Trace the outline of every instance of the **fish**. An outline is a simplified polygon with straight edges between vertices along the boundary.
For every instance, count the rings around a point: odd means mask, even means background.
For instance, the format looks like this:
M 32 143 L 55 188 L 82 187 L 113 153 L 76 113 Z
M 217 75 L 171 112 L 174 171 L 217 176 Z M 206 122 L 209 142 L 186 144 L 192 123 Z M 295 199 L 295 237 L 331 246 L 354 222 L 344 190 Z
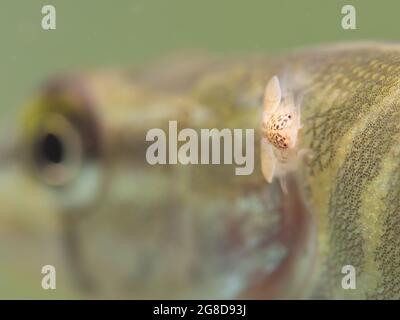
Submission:
M 54 202 L 70 272 L 81 290 L 95 297 L 164 298 L 327 299 L 400 299 L 400 247 L 399 243 L 400 173 L 399 167 L 400 109 L 399 103 L 400 45 L 395 43 L 363 42 L 326 45 L 273 56 L 191 59 L 155 64 L 132 72 L 104 71 L 63 76 L 48 81 L 26 105 L 20 118 L 20 165 Z M 285 174 L 286 193 L 282 191 L 278 181 L 267 182 L 261 170 L 262 149 L 260 142 L 255 144 L 255 172 L 248 176 L 234 176 L 231 166 L 150 166 L 145 159 L 147 131 L 152 128 L 167 128 L 169 120 L 175 120 L 184 128 L 254 128 L 258 142 L 262 139 L 263 98 L 266 85 L 274 75 L 296 96 L 301 96 L 301 127 L 296 144 L 301 149 L 310 150 L 313 155 Z M 356 289 L 343 288 L 343 266 L 354 266 Z

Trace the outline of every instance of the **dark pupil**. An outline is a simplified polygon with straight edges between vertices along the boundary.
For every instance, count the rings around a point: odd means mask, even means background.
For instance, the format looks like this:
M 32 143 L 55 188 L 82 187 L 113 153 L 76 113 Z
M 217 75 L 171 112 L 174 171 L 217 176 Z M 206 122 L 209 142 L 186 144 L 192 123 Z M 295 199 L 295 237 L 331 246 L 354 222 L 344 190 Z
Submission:
M 52 134 L 47 134 L 44 139 L 41 146 L 40 152 L 44 160 L 51 163 L 55 163 L 57 164 L 62 162 L 63 161 L 64 153 L 63 146 L 60 140 L 56 135 Z

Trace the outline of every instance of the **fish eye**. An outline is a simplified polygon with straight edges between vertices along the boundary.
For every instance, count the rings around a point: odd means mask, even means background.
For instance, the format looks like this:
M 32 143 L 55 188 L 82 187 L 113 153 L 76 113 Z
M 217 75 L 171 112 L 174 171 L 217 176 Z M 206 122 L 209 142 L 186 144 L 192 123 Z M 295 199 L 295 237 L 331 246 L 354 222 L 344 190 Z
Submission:
M 103 143 L 96 104 L 89 99 L 86 89 L 74 78 L 53 79 L 47 84 L 37 97 L 26 109 L 21 120 L 22 127 L 21 142 L 24 167 L 54 198 L 62 208 L 84 208 L 95 203 L 103 190 L 105 173 L 103 167 L 105 160 L 103 153 Z
M 38 147 L 39 149 L 38 151 L 41 156 L 42 160 L 47 163 L 51 163 L 58 164 L 63 162 L 64 158 L 64 147 L 63 143 L 60 138 L 56 135 L 51 133 L 47 133 L 43 138 L 43 140 Z
M 45 129 L 37 134 L 33 147 L 33 159 L 36 170 L 40 178 L 47 184 L 54 187 L 65 185 L 74 180 L 78 174 L 82 163 L 82 140 L 78 131 L 64 116 L 56 114 L 48 117 L 48 125 L 45 124 Z

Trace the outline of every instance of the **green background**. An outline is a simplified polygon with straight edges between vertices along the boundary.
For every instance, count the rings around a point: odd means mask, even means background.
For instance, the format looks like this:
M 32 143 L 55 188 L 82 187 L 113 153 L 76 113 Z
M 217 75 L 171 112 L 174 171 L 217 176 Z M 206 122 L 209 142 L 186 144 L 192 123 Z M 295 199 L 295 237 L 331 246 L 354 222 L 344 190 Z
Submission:
M 50 0 L 46 1 L 28 0 L 0 0 L 0 33 L 1 41 L 0 78 L 1 98 L 0 115 L 15 111 L 24 102 L 39 84 L 51 75 L 73 70 L 85 70 L 108 66 L 132 66 L 153 60 L 173 52 L 192 51 L 224 53 L 273 52 L 320 43 L 367 39 L 398 40 L 400 23 L 398 17 L 400 10 L 399 0 L 390 1 L 280 0 L 267 1 L 169 0 L 162 1 L 140 0 L 101 1 L 97 0 Z M 41 28 L 41 6 L 51 4 L 56 7 L 57 19 L 57 30 L 45 31 Z M 341 9 L 344 4 L 353 4 L 357 11 L 357 30 L 342 30 L 341 25 Z

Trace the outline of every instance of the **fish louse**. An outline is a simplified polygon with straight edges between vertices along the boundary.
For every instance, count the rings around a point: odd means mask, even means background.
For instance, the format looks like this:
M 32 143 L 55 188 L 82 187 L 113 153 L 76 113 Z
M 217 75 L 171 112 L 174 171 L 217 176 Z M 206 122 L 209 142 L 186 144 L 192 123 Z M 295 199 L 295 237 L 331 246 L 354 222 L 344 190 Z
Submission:
M 300 109 L 299 104 L 295 104 L 293 95 L 290 93 L 283 97 L 278 77 L 274 76 L 269 82 L 266 87 L 264 97 L 264 111 L 262 125 L 261 155 L 262 171 L 267 181 L 272 183 L 273 177 L 278 176 L 280 180 L 282 188 L 285 192 L 285 184 L 284 177 L 287 172 L 293 170 L 297 167 L 298 157 L 298 150 L 297 141 L 298 131 L 301 127 L 300 116 Z

